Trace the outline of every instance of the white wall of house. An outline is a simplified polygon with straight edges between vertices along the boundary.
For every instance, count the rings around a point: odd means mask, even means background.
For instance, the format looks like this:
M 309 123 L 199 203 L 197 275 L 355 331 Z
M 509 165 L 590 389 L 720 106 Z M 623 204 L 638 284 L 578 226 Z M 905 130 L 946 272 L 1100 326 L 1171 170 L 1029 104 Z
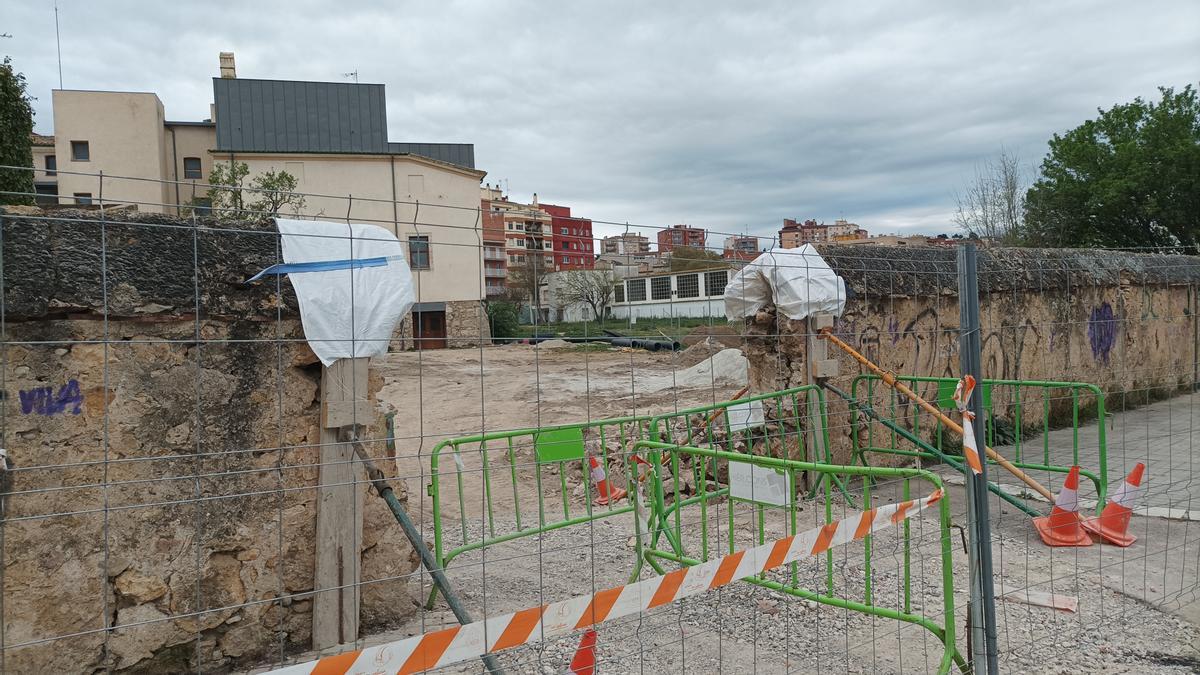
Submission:
M 725 313 L 724 304 L 724 290 L 735 270 L 730 269 L 710 270 L 628 278 L 621 280 L 622 286 L 612 307 L 612 317 L 623 319 L 690 317 L 723 317 Z
M 288 154 L 278 155 L 238 153 L 234 159 L 246 163 L 251 170 L 245 182 L 268 170 L 285 170 L 298 179 L 298 192 L 309 193 L 298 215 L 340 221 L 346 220 L 377 225 L 393 232 L 404 243 L 411 237 L 426 237 L 430 248 L 429 269 L 413 268 L 417 302 L 481 300 L 484 296 L 482 258 L 479 183 L 485 173 L 413 156 Z M 229 154 L 214 154 L 214 162 L 229 161 Z

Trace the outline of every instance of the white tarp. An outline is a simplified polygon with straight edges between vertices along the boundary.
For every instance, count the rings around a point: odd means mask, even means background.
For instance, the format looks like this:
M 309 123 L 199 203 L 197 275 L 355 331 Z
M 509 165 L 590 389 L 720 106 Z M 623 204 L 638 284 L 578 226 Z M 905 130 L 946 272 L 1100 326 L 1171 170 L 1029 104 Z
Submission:
M 814 313 L 829 313 L 841 315 L 846 299 L 846 284 L 828 265 L 810 243 L 802 247 L 794 249 L 772 248 L 741 269 L 726 286 L 724 297 L 727 317 L 731 320 L 738 320 L 752 315 L 764 306 L 773 302 L 781 313 L 792 319 L 802 319 Z
M 330 262 L 348 264 L 344 269 L 289 272 L 289 278 L 298 298 L 305 337 L 316 355 L 326 367 L 341 358 L 359 358 L 385 354 L 397 322 L 407 314 L 415 300 L 412 276 L 401 243 L 392 232 L 374 225 L 277 218 L 276 223 L 282 239 L 282 253 L 285 264 Z M 356 266 L 372 260 L 371 266 Z

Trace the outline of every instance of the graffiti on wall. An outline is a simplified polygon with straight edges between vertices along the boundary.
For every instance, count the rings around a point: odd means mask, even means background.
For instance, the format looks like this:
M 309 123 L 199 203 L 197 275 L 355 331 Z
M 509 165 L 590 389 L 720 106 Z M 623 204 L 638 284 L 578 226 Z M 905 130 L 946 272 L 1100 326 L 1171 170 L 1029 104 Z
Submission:
M 55 390 L 52 386 L 34 388 L 19 391 L 19 396 L 21 411 L 24 415 L 34 414 L 46 416 L 51 416 L 63 413 L 79 415 L 82 411 L 83 398 L 79 384 L 74 378 Z
M 1093 309 L 1088 320 L 1088 337 L 1093 356 L 1097 361 L 1108 365 L 1111 351 L 1116 342 L 1117 328 L 1117 322 L 1111 306 L 1107 301 Z

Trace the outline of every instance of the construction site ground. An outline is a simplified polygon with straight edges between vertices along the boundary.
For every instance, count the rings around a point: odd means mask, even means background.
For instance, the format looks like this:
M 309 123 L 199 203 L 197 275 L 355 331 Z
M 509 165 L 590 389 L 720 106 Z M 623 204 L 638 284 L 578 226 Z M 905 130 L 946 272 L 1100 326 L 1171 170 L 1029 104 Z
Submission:
M 1028 518 L 1007 505 L 992 512 L 997 595 L 1018 591 L 1053 593 L 1078 599 L 1078 612 L 1067 612 L 1002 598 L 996 603 L 1001 665 L 1006 673 L 1200 672 L 1200 608 L 1193 581 L 1200 565 L 1200 522 L 1135 517 L 1132 529 L 1141 539 L 1132 547 L 1048 548 L 1038 539 Z M 542 426 L 672 410 L 725 400 L 741 387 L 731 379 L 662 387 L 683 364 L 679 354 L 574 348 L 544 349 L 513 345 L 480 349 L 396 353 L 377 364 L 386 382 L 380 400 L 396 408 L 397 472 L 407 480 L 412 515 L 432 541 L 431 501 L 425 494 L 431 448 L 441 439 L 495 430 Z M 599 626 L 598 653 L 601 673 L 716 672 L 932 672 L 941 657 L 941 644 L 922 627 L 835 608 L 737 581 L 726 588 Z M 635 562 L 632 515 L 626 514 L 497 545 L 460 556 L 447 570 L 450 580 L 475 616 L 492 616 L 624 584 Z M 926 514 L 913 519 L 912 607 L 935 619 L 941 612 L 941 562 L 935 515 Z M 968 568 L 959 526 L 965 522 L 965 493 L 952 471 L 937 470 L 946 476 L 953 517 L 955 600 L 959 650 L 967 651 L 964 627 L 968 596 Z M 500 659 L 513 673 L 564 673 L 579 637 L 573 636 L 509 650 Z M 899 607 L 903 550 L 896 530 L 875 537 L 873 582 L 878 606 Z M 361 641 L 368 646 L 457 624 L 441 598 L 432 610 L 415 612 L 407 624 Z M 860 594 L 864 579 L 862 546 L 851 544 L 835 552 L 835 589 L 849 597 Z M 820 561 L 813 559 L 799 565 L 800 584 L 817 589 L 825 583 Z M 700 511 L 692 507 L 684 511 L 685 545 L 698 545 Z M 734 534 L 737 547 L 752 545 L 750 513 L 739 509 Z M 804 507 L 801 529 L 823 522 L 824 506 L 815 502 Z M 713 533 L 729 536 L 724 507 L 708 511 Z M 494 528 L 513 528 L 503 498 L 497 498 Z M 899 499 L 899 486 L 891 483 L 876 491 L 877 503 Z M 482 672 L 480 662 L 452 666 L 443 672 Z M 465 527 L 477 536 L 486 523 L 471 517 Z M 856 510 L 835 496 L 835 515 Z M 429 577 L 424 574 L 414 597 L 428 595 Z M 1129 411 L 1117 413 L 1111 423 L 1119 427 Z M 537 489 L 531 480 L 519 488 L 531 493 Z

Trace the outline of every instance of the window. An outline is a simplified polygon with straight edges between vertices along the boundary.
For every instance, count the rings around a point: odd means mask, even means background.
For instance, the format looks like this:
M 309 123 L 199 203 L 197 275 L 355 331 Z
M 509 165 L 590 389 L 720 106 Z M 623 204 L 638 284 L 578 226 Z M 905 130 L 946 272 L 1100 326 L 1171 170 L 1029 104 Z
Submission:
M 630 302 L 644 301 L 646 298 L 646 279 L 633 279 L 627 281 L 628 287 L 628 298 Z
M 197 216 L 211 215 L 211 199 L 206 197 L 199 197 L 193 199 L 191 203 L 193 207 L 193 211 Z
M 59 204 L 57 185 L 53 183 L 36 183 L 35 188 L 36 194 L 35 199 L 35 203 L 39 205 L 55 205 Z
M 408 236 L 409 252 L 409 262 L 412 269 L 421 270 L 427 270 L 431 267 L 429 237 L 427 236 Z
M 708 296 L 716 296 L 723 295 L 728 282 L 728 271 L 720 270 L 722 271 L 705 272 L 705 294 Z
M 90 161 L 90 151 L 88 141 L 71 141 L 70 143 L 71 147 L 72 159 L 74 161 Z
M 184 179 L 203 179 L 202 170 L 201 159 L 197 157 L 186 157 L 183 159 Z
M 45 158 L 45 170 L 46 176 L 56 176 L 56 155 L 47 155 Z
M 92 193 L 81 193 L 74 193 L 75 203 L 78 205 L 92 205 Z
M 699 297 L 699 281 L 698 274 L 684 274 L 676 277 L 677 295 L 678 298 L 695 298 Z
M 671 277 L 655 277 L 650 280 L 651 284 L 651 299 L 656 300 L 668 300 L 671 296 Z
M 561 227 L 561 234 L 563 235 L 567 235 L 568 233 L 568 228 L 565 227 Z
M 615 302 L 621 303 L 625 302 L 625 294 L 624 283 L 619 282 L 615 285 L 614 290 Z

